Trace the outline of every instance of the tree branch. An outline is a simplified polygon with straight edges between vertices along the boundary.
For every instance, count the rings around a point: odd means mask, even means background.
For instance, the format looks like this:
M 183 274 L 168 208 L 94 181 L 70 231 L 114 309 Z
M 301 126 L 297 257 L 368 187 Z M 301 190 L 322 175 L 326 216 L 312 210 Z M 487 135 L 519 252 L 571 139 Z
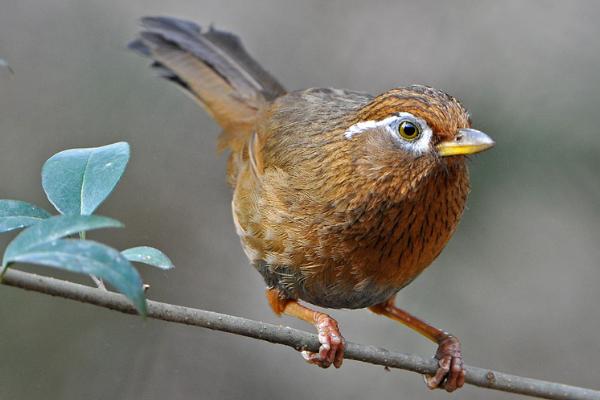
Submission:
M 316 335 L 292 328 L 264 323 L 234 316 L 153 301 L 148 301 L 148 318 L 196 326 L 222 331 L 289 346 L 297 350 L 317 351 L 320 346 Z M 476 386 L 502 391 L 549 399 L 565 399 L 600 400 L 600 391 L 533 379 L 470 366 L 466 366 L 466 382 Z M 129 314 L 136 314 L 135 309 L 122 295 L 82 285 L 10 269 L 5 274 L 2 283 L 6 285 L 83 302 Z M 424 359 L 415 355 L 394 352 L 378 347 L 346 342 L 345 358 L 393 368 L 403 369 L 423 374 L 432 374 L 438 369 L 435 359 Z

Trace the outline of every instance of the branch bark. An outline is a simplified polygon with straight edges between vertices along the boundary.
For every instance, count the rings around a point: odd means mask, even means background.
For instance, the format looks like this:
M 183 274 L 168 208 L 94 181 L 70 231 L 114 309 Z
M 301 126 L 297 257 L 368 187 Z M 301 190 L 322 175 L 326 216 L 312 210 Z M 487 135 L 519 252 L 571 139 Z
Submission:
M 148 300 L 148 317 L 164 321 L 202 327 L 244 336 L 292 347 L 297 350 L 317 351 L 320 346 L 316 335 L 288 327 L 269 324 L 239 317 Z M 480 387 L 548 399 L 591 400 L 600 400 L 600 391 L 523 377 L 466 365 L 466 383 Z M 78 301 L 130 314 L 136 314 L 135 309 L 122 295 L 78 284 L 11 269 L 5 273 L 2 284 Z M 408 370 L 421 374 L 433 374 L 437 368 L 435 359 L 425 359 L 415 355 L 399 353 L 373 346 L 346 342 L 345 358 L 393 368 Z

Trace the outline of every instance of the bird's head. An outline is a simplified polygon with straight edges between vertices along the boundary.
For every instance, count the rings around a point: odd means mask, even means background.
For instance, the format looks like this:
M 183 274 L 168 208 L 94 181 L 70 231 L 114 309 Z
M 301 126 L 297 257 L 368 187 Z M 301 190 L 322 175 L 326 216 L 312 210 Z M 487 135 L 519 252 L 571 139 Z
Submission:
M 432 166 L 437 165 L 444 165 L 463 160 L 465 156 L 483 151 L 493 146 L 494 142 L 489 136 L 482 132 L 471 128 L 470 116 L 459 101 L 443 92 L 426 86 L 416 85 L 403 88 L 393 89 L 375 98 L 360 110 L 344 133 L 345 139 L 353 141 L 363 149 L 363 156 L 373 163 L 371 167 L 380 168 L 384 166 L 408 167 L 417 164 Z

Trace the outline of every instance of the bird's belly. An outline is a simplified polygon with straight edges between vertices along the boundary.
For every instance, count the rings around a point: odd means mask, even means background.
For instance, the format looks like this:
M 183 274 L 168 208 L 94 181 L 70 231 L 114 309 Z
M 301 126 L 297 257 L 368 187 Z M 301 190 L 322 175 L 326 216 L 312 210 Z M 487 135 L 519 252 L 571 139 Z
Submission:
M 321 307 L 338 309 L 342 308 L 351 309 L 357 309 L 369 307 L 384 302 L 397 293 L 401 289 L 393 286 L 368 285 L 363 288 L 346 288 L 328 287 L 311 290 L 304 290 L 300 298 L 310 303 Z
M 363 279 L 358 282 L 346 279 L 334 280 L 324 280 L 318 275 L 312 276 L 302 273 L 299 269 L 280 266 L 275 267 L 267 264 L 263 260 L 253 264 L 263 277 L 268 287 L 278 289 L 282 295 L 292 299 L 299 299 L 320 307 L 340 309 L 340 308 L 357 309 L 372 306 L 384 302 L 400 290 L 405 285 L 384 284 L 368 278 Z

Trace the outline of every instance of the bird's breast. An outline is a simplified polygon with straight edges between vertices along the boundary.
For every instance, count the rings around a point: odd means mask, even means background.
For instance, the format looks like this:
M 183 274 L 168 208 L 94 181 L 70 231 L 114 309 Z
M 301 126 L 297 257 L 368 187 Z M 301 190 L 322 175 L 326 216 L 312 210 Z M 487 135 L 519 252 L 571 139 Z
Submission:
M 446 168 L 426 179 L 409 195 L 400 199 L 375 193 L 360 203 L 348 202 L 354 206 L 344 209 L 331 207 L 321 213 L 302 215 L 302 207 L 273 210 L 269 210 L 269 201 L 253 209 L 263 217 L 243 215 L 245 219 L 254 218 L 256 225 L 248 224 L 242 234 L 242 243 L 249 257 L 270 287 L 276 287 L 290 298 L 298 298 L 319 306 L 331 308 L 362 308 L 383 302 L 418 276 L 440 253 L 456 228 L 465 205 L 468 189 L 468 177 L 466 166 L 460 164 L 455 168 Z

